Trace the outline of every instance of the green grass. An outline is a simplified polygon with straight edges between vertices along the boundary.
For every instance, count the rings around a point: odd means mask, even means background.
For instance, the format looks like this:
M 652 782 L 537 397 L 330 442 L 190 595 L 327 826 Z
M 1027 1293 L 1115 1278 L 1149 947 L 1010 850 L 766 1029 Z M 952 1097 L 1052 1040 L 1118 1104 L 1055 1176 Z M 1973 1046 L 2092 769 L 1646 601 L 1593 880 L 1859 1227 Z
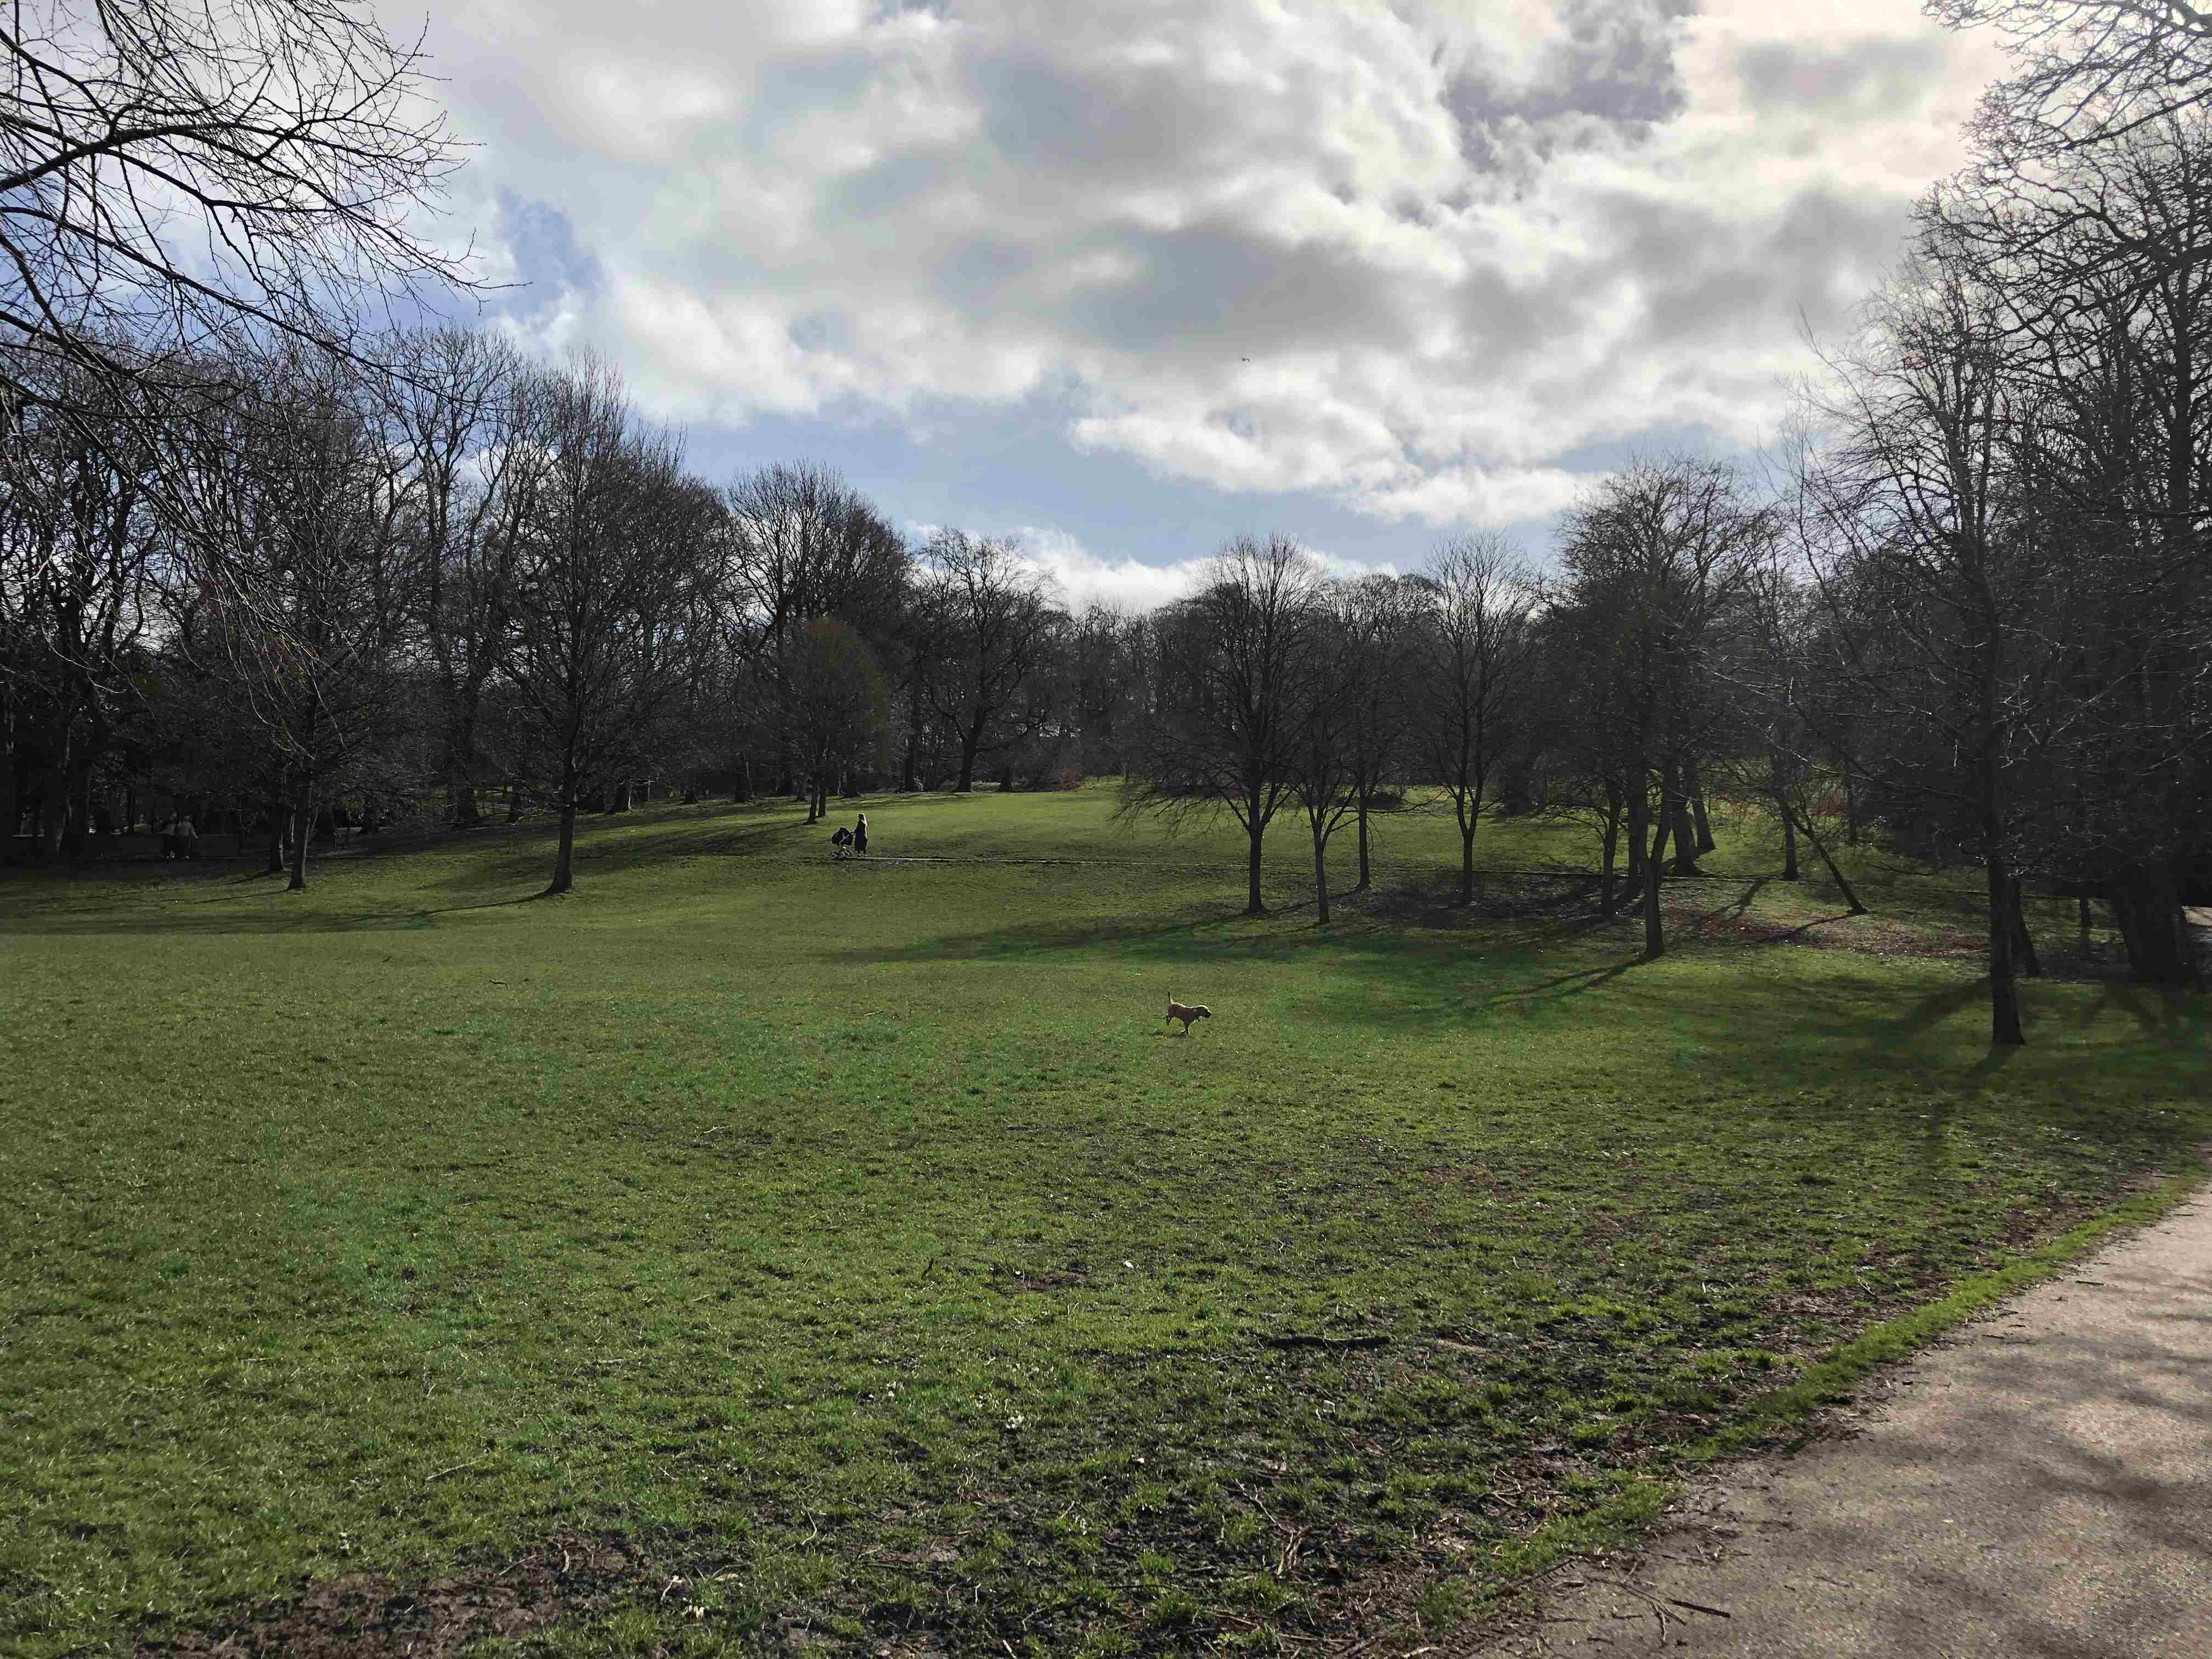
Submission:
M 1112 823 L 1107 793 L 866 801 L 879 852 L 949 861 L 834 866 L 791 808 L 654 808 L 586 831 L 574 896 L 540 903 L 550 836 L 540 825 L 318 866 L 304 895 L 218 863 L 0 880 L 0 1651 L 43 1657 L 214 1626 L 314 1580 L 371 1569 L 416 1585 L 568 1537 L 626 1540 L 636 1583 L 488 1652 L 678 1653 L 764 1641 L 1044 1653 L 1179 1651 L 1455 1617 L 1577 1538 L 1645 1515 L 1684 1462 L 1787 1431 L 1870 1331 L 2106 1213 L 2211 1133 L 2203 1004 L 2111 982 L 2027 986 L 2030 1048 L 1992 1054 L 1974 964 L 1835 950 L 1696 945 L 1642 965 L 1633 930 L 1568 930 L 1541 912 L 1465 918 L 1433 902 L 1456 849 L 1448 822 L 1403 817 L 1382 830 L 1383 894 L 1314 929 L 1296 835 L 1274 837 L 1268 919 L 1245 920 L 1233 832 L 1170 841 Z M 1966 915 L 1963 888 L 1867 866 L 1889 939 Z M 1832 892 L 1710 884 L 1713 905 L 1789 926 L 1838 912 Z M 1580 860 L 1588 842 L 1553 825 L 1485 828 L 1486 863 Z M 1758 836 L 1732 829 L 1709 869 L 1747 876 L 1772 866 Z M 1170 991 L 1216 1010 L 1186 1041 L 1157 1024 Z M 1380 1346 L 1281 1346 L 1295 1335 L 1385 1338 Z

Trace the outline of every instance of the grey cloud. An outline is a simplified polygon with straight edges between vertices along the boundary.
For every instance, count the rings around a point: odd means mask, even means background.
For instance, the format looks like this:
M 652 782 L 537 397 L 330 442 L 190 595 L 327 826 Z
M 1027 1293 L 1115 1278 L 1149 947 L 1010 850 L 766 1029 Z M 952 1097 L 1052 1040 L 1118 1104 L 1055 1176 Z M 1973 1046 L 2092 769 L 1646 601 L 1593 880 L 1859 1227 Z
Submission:
M 1768 42 L 1746 48 L 1737 55 L 1736 68 L 1747 100 L 1763 115 L 1790 111 L 1860 120 L 1899 116 L 1916 109 L 1947 74 L 1948 40 L 1932 32 L 1925 38 L 1894 38 L 1865 40 L 1831 50 L 1790 43 Z
M 1905 218 L 1901 203 L 1848 197 L 1824 189 L 1808 191 L 1751 223 L 1675 209 L 1656 213 L 1647 204 L 1622 203 L 1609 216 L 1626 234 L 1619 259 L 1644 280 L 1642 335 L 1680 344 L 1728 337 L 1786 337 L 1801 313 L 1819 326 L 1834 323 L 1867 292 L 1882 261 L 1894 254 Z
M 1413 319 L 1403 314 L 1404 288 L 1378 281 L 1376 269 L 1350 251 L 1315 241 L 1288 247 L 1224 222 L 1123 238 L 1117 246 L 1142 259 L 1140 273 L 1109 289 L 1079 295 L 1068 306 L 1068 317 L 1085 335 L 1121 349 L 1170 353 L 1197 345 L 1230 356 L 1260 355 L 1276 347 L 1302 348 L 1323 340 L 1347 349 L 1403 349 L 1414 341 Z
M 1508 85 L 1478 64 L 1471 65 L 1449 82 L 1444 99 L 1460 129 L 1463 151 L 1474 166 L 1491 172 L 1521 170 L 1604 132 L 1634 132 L 1680 114 L 1687 95 L 1674 58 L 1681 21 L 1697 10 L 1696 0 L 1565 0 L 1561 15 L 1568 40 L 1551 51 L 1536 76 L 1525 85 Z
M 985 112 L 984 140 L 1010 167 L 1080 176 L 1088 188 L 1182 182 L 1193 171 L 1236 166 L 1249 159 L 1249 121 L 1238 122 L 1185 66 L 1085 64 L 1078 75 L 1041 52 L 1019 48 L 970 62 L 964 85 Z

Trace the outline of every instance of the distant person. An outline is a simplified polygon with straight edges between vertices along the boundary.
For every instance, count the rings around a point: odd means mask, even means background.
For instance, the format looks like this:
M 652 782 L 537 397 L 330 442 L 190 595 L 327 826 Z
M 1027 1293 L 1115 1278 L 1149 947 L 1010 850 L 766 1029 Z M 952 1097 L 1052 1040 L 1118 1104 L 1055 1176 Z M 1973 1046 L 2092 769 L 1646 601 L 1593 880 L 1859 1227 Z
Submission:
M 853 834 L 853 848 L 855 854 L 863 856 L 866 854 L 868 837 L 867 821 L 865 813 L 860 813 Z
M 161 858 L 166 860 L 180 857 L 179 839 L 177 831 L 177 820 L 173 817 L 160 822 L 157 830 L 160 836 Z
M 187 815 L 179 818 L 176 825 L 176 840 L 179 857 L 190 860 L 196 857 L 197 829 Z

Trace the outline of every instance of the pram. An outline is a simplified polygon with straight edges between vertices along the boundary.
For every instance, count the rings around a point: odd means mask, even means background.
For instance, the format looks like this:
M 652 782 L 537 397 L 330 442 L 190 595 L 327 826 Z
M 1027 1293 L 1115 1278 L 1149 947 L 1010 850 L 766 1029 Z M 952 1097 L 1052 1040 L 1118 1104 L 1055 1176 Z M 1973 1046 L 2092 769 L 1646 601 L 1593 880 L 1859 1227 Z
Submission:
M 852 855 L 854 836 L 851 829 L 841 827 L 832 835 L 831 841 L 833 860 L 842 860 Z

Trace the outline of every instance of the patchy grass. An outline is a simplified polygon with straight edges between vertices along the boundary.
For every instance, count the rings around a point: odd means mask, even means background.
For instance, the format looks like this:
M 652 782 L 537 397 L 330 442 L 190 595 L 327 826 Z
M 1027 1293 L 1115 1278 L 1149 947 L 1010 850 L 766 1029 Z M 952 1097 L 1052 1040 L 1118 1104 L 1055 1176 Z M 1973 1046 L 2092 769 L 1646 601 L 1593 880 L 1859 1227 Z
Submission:
M 1683 884 L 1714 941 L 1641 965 L 1632 931 L 1583 926 L 1541 885 L 1493 881 L 1473 918 L 1435 902 L 1454 849 L 1448 823 L 1408 817 L 1384 826 L 1383 890 L 1314 929 L 1295 836 L 1276 837 L 1269 919 L 1243 920 L 1236 842 L 1122 830 L 1099 793 L 865 802 L 882 860 L 840 866 L 789 807 L 652 809 L 587 831 L 574 896 L 540 902 L 550 833 L 535 824 L 322 865 L 301 896 L 220 861 L 0 880 L 0 1648 L 30 1656 L 238 1641 L 305 1653 L 363 1627 L 515 1654 L 677 1653 L 772 1646 L 1100 1654 L 1248 1648 L 1449 1620 L 1562 1546 L 1647 1513 L 1683 1461 L 1778 1431 L 1844 1345 L 2094 1218 L 2211 1133 L 2203 1004 L 2116 983 L 2029 985 L 2030 1048 L 1992 1054 L 1975 965 L 1890 951 L 1742 945 L 1840 910 L 1822 890 Z M 1956 887 L 1894 875 L 1880 923 L 1908 945 L 1940 934 Z M 1500 826 L 1483 857 L 1523 868 L 1581 857 L 1582 839 L 1553 826 Z M 1216 1010 L 1188 1039 L 1158 1024 L 1170 991 Z M 1741 835 L 1708 868 L 1753 876 L 1759 843 Z

